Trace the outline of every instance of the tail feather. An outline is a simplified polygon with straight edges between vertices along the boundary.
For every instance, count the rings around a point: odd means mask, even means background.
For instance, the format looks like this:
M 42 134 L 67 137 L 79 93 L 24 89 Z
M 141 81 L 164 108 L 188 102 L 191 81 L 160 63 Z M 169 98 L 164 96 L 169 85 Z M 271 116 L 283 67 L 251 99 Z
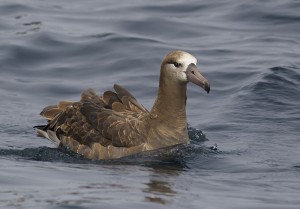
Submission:
M 37 125 L 32 128 L 44 130 L 47 125 Z
M 37 132 L 37 136 L 46 138 L 53 142 L 57 145 L 59 146 L 60 145 L 60 141 L 57 137 L 55 132 L 50 130 L 48 130 L 49 124 L 47 125 L 39 125 L 32 127 L 35 128 Z

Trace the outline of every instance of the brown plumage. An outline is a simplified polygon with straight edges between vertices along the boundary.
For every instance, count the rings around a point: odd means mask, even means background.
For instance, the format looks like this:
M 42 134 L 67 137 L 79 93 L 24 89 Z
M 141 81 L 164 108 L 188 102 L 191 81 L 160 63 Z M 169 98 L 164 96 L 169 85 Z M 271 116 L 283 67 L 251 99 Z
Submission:
M 191 55 L 182 51 L 175 51 L 168 54 L 164 59 L 161 65 L 161 72 L 158 93 L 156 100 L 151 111 L 149 111 L 144 107 L 124 88 L 116 84 L 114 86 L 114 91 L 106 91 L 103 95 L 99 96 L 91 89 L 85 90 L 81 95 L 81 100 L 77 102 L 60 101 L 57 105 L 52 105 L 44 108 L 41 114 L 49 123 L 45 126 L 38 126 L 37 131 L 39 135 L 47 138 L 53 141 L 58 145 L 67 147 L 71 150 L 82 155 L 87 158 L 94 159 L 114 159 L 144 151 L 151 150 L 178 144 L 185 144 L 189 142 L 187 133 L 186 112 L 186 84 L 190 81 L 202 87 L 208 92 L 210 88 L 208 82 L 200 73 L 196 66 L 196 59 Z

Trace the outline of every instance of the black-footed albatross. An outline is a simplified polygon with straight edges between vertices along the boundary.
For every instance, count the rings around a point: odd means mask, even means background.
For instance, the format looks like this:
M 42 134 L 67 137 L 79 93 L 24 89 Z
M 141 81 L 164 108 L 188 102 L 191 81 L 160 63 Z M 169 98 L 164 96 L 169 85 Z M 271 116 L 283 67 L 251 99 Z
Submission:
M 57 145 L 66 147 L 70 150 L 90 159 L 115 159 L 141 152 L 170 146 L 178 144 L 189 144 L 186 116 L 186 88 L 189 81 L 201 87 L 209 94 L 210 88 L 209 82 L 202 76 L 196 66 L 197 62 L 196 58 L 187 52 L 181 51 L 173 51 L 166 55 L 161 64 L 159 86 L 157 96 L 151 111 L 149 111 L 144 107 L 124 88 L 116 84 L 114 86 L 114 91 L 106 91 L 103 95 L 99 96 L 91 89 L 85 90 L 81 95 L 81 100 L 77 102 L 71 102 L 61 101 L 56 105 L 48 106 L 44 108 L 41 114 L 44 118 L 48 120 L 48 124 L 44 126 L 36 126 L 38 135 L 45 137 L 56 143 Z

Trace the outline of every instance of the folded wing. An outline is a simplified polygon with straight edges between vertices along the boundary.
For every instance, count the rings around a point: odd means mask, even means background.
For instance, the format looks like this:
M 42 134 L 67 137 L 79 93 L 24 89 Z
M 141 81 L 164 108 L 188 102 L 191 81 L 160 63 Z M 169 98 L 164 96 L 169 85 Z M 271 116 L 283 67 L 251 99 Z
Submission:
M 68 102 L 64 101 L 60 102 L 56 105 L 46 107 L 41 113 L 42 116 L 48 120 L 48 125 L 43 127 L 38 127 L 41 132 L 45 132 L 43 136 L 48 135 L 47 137 L 55 141 L 59 140 L 63 145 L 71 148 L 78 149 L 82 145 L 93 146 L 94 143 L 98 143 L 105 147 L 111 146 L 116 147 L 133 147 L 141 145 L 145 143 L 147 122 L 149 117 L 149 112 L 124 88 L 116 84 L 114 86 L 115 92 L 111 91 L 106 91 L 102 96 L 98 96 L 91 88 L 82 93 L 80 102 Z

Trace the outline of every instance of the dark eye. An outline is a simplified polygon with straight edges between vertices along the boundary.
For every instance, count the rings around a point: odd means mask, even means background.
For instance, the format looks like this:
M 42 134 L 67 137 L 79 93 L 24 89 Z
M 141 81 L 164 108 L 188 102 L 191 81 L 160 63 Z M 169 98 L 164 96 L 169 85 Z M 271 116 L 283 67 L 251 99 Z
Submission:
M 180 63 L 175 62 L 173 63 L 176 68 L 178 68 L 180 65 Z

